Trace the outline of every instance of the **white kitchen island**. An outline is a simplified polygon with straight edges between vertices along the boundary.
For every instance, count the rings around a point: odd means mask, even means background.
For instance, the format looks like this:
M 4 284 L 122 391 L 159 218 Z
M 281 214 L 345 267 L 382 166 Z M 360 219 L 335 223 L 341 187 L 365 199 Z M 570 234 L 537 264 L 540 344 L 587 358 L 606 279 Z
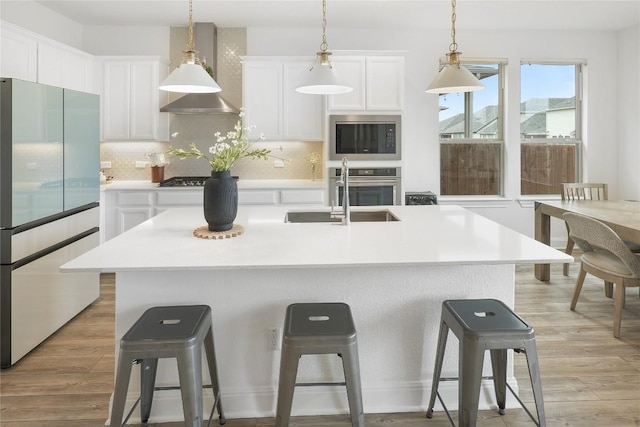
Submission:
M 387 208 L 401 220 L 390 222 L 354 222 L 348 226 L 332 223 L 284 223 L 285 212 L 298 209 L 279 207 L 241 207 L 235 222 L 245 227 L 245 235 L 222 240 L 205 240 L 194 237 L 191 231 L 205 224 L 201 208 L 172 208 L 62 266 L 65 272 L 116 272 L 116 343 L 145 309 L 156 305 L 207 304 L 212 307 L 217 358 L 225 413 L 229 418 L 271 416 L 275 414 L 280 352 L 272 346 L 272 329 L 282 328 L 286 306 L 294 302 L 342 301 L 351 305 L 358 334 L 364 408 L 366 413 L 414 411 L 425 410 L 431 384 L 442 300 L 461 298 L 498 298 L 513 307 L 515 263 L 561 263 L 572 259 L 565 254 L 458 206 L 392 206 Z M 344 387 L 305 387 L 296 389 L 292 415 L 348 413 Z M 332 356 L 304 356 L 300 362 L 299 381 L 339 381 L 342 374 L 339 358 Z M 179 391 L 156 393 L 150 421 L 159 422 L 183 419 Z M 160 361 L 157 384 L 177 385 L 177 371 L 174 360 Z M 457 371 L 457 343 L 452 334 L 442 374 L 452 377 Z M 458 390 L 455 381 L 441 384 L 441 392 L 454 408 Z M 138 379 L 132 377 L 128 402 L 133 405 L 138 393 Z M 492 386 L 487 382 L 483 396 L 491 396 Z M 213 401 L 207 392 L 206 412 Z M 510 369 L 509 382 L 517 386 Z

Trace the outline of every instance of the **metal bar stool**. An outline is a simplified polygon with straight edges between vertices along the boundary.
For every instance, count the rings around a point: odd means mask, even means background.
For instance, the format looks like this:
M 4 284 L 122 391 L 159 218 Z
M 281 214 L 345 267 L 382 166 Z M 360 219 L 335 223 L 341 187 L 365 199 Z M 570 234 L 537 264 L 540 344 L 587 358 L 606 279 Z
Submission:
M 431 395 L 427 413 L 427 418 L 432 418 L 436 395 L 442 405 L 451 424 L 455 425 L 438 391 L 439 381 L 459 380 L 459 398 L 458 421 L 460 427 L 476 427 L 481 381 L 483 379 L 493 379 L 496 398 L 500 414 L 504 416 L 507 387 L 536 425 L 540 427 L 546 427 L 541 383 L 538 364 L 534 329 L 526 323 L 503 303 L 493 299 L 474 299 L 470 300 L 448 300 L 443 302 L 441 320 Z M 507 349 L 525 353 L 537 412 L 537 421 L 506 381 Z M 459 378 L 440 378 L 449 328 L 459 339 Z M 490 350 L 493 377 L 482 377 L 482 371 L 485 350 Z
M 154 391 L 181 389 L 185 424 L 194 427 L 202 427 L 203 419 L 202 394 L 202 348 L 204 344 L 211 380 L 213 392 L 215 400 L 209 418 L 208 427 L 217 406 L 220 424 L 226 423 L 220 398 L 213 338 L 211 308 L 205 305 L 173 306 L 154 307 L 147 310 L 142 315 L 121 339 L 118 363 L 110 422 L 111 427 L 121 427 L 132 364 L 141 364 L 141 394 L 124 420 L 125 425 L 137 405 L 141 402 L 141 423 L 148 423 Z M 180 387 L 155 387 L 155 382 L 158 358 L 176 358 L 180 382 Z
M 285 319 L 282 346 L 276 420 L 275 427 L 288 427 L 295 386 L 346 385 L 352 426 L 364 427 L 364 418 L 359 367 L 356 332 L 350 308 L 346 303 L 298 303 L 287 306 Z M 338 354 L 342 359 L 345 382 L 333 383 L 296 383 L 297 370 L 300 357 L 306 354 Z

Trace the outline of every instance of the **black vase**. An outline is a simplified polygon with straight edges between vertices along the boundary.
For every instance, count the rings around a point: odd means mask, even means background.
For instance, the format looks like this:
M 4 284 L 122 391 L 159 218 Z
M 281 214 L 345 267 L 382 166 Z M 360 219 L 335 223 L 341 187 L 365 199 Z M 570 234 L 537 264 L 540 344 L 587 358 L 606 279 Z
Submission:
M 210 231 L 226 231 L 231 229 L 237 214 L 238 200 L 238 192 L 236 178 L 232 177 L 230 171 L 225 171 L 217 172 L 213 171 L 210 178 L 205 181 L 204 188 L 204 215 Z

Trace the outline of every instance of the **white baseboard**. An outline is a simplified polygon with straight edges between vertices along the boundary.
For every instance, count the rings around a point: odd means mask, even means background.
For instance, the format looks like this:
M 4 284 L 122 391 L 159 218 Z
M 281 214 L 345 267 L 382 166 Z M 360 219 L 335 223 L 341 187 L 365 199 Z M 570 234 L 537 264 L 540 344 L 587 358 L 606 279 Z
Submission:
M 363 404 L 365 413 L 426 412 L 432 383 L 414 382 L 399 382 L 394 384 L 371 385 L 363 387 Z M 274 417 L 277 398 L 277 390 L 271 387 L 260 389 L 229 391 L 222 390 L 222 404 L 227 419 Z M 325 415 L 349 413 L 345 387 L 298 387 L 295 392 L 292 412 L 292 416 L 305 415 Z M 157 423 L 183 421 L 182 404 L 180 390 L 155 391 L 151 415 L 149 422 Z M 440 382 L 439 392 L 451 412 L 457 410 L 458 392 L 458 383 L 454 381 Z M 483 380 L 481 386 L 479 410 L 493 409 L 497 410 L 494 393 L 493 384 L 490 380 Z M 207 420 L 213 404 L 213 396 L 210 389 L 204 389 L 203 394 L 203 417 Z M 507 391 L 507 408 L 516 408 L 520 406 L 515 398 Z M 139 396 L 129 394 L 127 398 L 125 416 Z M 136 408 L 128 423 L 140 423 L 139 408 Z M 507 381 L 517 394 L 518 388 L 515 378 L 511 377 Z M 436 400 L 435 411 L 443 411 L 441 404 Z

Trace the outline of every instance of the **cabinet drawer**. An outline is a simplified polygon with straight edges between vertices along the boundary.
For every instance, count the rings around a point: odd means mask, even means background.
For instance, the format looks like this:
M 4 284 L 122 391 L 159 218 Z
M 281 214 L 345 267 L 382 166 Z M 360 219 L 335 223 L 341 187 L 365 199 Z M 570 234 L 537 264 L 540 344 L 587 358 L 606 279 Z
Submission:
M 241 190 L 238 194 L 239 205 L 274 205 L 278 203 L 279 191 L 275 190 L 254 191 L 248 190 Z
M 324 204 L 324 190 L 285 190 L 281 192 L 281 204 Z
M 153 201 L 151 192 L 119 192 L 117 195 L 117 206 L 152 206 Z
M 180 206 L 203 205 L 203 192 L 202 188 L 193 190 L 165 191 L 158 191 L 157 194 L 156 202 L 158 206 Z

